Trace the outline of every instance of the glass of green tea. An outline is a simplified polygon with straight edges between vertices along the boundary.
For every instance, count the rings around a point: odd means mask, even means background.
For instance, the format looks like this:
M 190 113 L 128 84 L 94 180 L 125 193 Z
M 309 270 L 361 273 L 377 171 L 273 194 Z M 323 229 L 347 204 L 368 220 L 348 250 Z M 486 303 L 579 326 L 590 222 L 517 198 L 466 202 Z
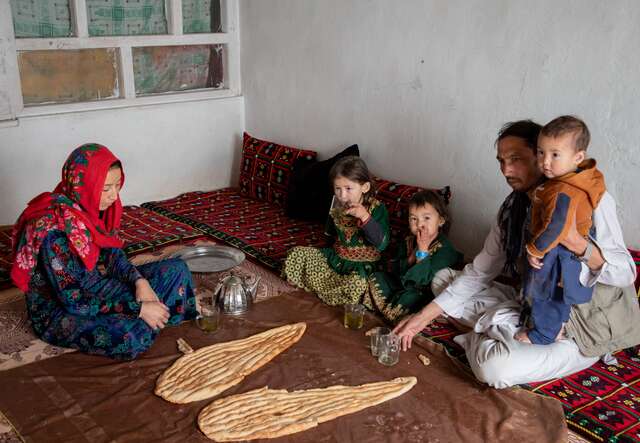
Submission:
M 217 305 L 210 301 L 203 301 L 201 300 L 199 304 L 198 314 L 196 318 L 196 323 L 197 327 L 206 333 L 213 333 L 218 330 L 220 322 L 220 310 Z
M 356 330 L 362 328 L 364 324 L 364 313 L 365 307 L 360 304 L 344 304 L 344 327 L 350 329 Z

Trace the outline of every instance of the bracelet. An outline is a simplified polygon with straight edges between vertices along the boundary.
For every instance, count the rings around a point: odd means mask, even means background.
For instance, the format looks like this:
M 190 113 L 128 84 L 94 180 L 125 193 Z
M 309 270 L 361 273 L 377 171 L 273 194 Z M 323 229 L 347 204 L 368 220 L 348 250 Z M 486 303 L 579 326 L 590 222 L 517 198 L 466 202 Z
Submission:
M 426 251 L 416 250 L 415 255 L 415 257 L 419 260 L 425 259 L 425 258 L 429 256 L 429 252 Z

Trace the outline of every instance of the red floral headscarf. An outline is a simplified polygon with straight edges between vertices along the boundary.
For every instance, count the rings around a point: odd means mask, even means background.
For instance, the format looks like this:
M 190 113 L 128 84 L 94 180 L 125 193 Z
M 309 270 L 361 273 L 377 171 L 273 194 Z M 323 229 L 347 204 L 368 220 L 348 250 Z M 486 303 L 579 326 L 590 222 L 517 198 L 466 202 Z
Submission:
M 119 197 L 106 211 L 99 211 L 99 204 L 106 177 L 111 165 L 119 160 L 105 147 L 98 144 L 85 144 L 74 150 L 69 156 L 62 169 L 62 179 L 53 192 L 42 193 L 30 201 L 14 226 L 13 235 L 13 244 L 14 258 L 11 270 L 11 278 L 18 288 L 26 292 L 33 270 L 37 263 L 39 249 L 49 231 L 57 229 L 65 232 L 69 240 L 71 248 L 80 258 L 89 270 L 93 270 L 97 262 L 101 248 L 114 247 L 122 247 L 123 243 L 118 236 L 122 213 L 122 205 Z M 121 185 L 125 182 L 123 171 Z

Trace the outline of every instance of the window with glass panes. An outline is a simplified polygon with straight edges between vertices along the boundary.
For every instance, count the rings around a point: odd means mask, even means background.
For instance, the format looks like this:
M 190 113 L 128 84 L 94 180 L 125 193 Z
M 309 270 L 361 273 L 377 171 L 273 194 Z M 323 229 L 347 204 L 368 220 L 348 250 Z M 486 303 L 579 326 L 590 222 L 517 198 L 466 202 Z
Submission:
M 15 45 L 22 110 L 27 112 L 33 108 L 91 104 L 101 107 L 122 103 L 157 102 L 169 96 L 175 101 L 181 94 L 185 97 L 213 98 L 237 95 L 239 91 L 237 20 L 237 0 L 9 0 Z

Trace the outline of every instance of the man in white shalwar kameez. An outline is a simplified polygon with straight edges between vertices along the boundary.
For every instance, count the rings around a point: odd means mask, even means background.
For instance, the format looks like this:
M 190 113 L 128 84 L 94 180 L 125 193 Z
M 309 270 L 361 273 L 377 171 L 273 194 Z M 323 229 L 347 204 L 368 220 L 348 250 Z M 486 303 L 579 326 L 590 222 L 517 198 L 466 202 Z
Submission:
M 625 245 L 616 213 L 615 200 L 606 192 L 593 213 L 595 236 L 587 238 L 580 236 L 575 228 L 563 244 L 583 263 L 579 281 L 585 286 L 595 286 L 592 302 L 573 306 L 570 317 L 557 341 L 548 345 L 536 345 L 517 341 L 513 336 L 527 325 L 522 322 L 527 303 L 513 287 L 494 282 L 495 278 L 507 270 L 514 276 L 522 275 L 524 230 L 530 205 L 526 192 L 539 184 L 543 178 L 536 161 L 537 138 L 541 126 L 526 120 L 506 124 L 497 138 L 497 157 L 501 170 L 513 192 L 505 201 L 485 241 L 482 251 L 460 273 L 446 268 L 437 274 L 432 284 L 436 299 L 419 312 L 403 319 L 394 330 L 401 338 L 403 349 L 410 347 L 412 338 L 439 315 L 444 315 L 471 331 L 456 337 L 455 341 L 463 347 L 475 376 L 481 381 L 498 388 L 566 376 L 589 367 L 600 358 L 609 358 L 612 351 L 640 344 L 640 311 L 633 285 L 635 278 L 635 265 Z

